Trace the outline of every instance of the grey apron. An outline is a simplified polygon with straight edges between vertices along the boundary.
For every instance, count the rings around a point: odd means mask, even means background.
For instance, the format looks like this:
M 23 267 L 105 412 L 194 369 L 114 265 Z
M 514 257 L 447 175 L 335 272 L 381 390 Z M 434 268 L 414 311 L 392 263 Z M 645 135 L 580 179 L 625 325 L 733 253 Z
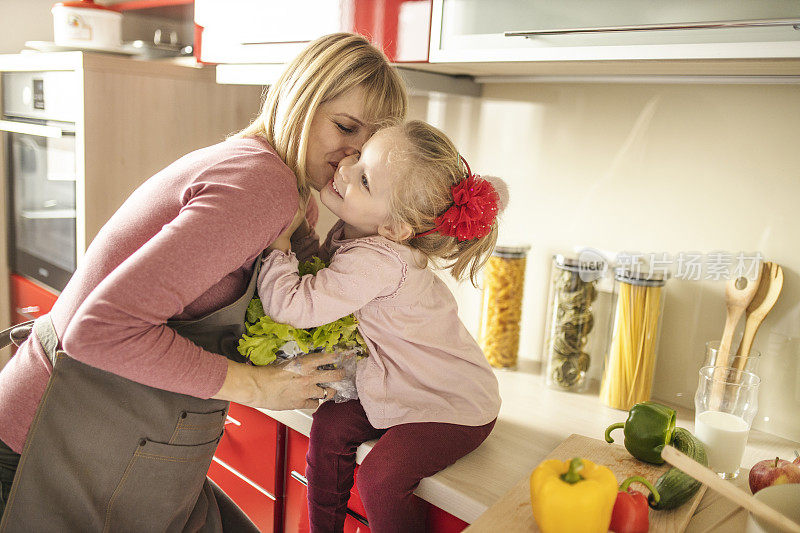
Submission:
M 54 366 L 28 434 L 0 527 L 1 532 L 126 531 L 139 532 L 162 531 L 258 531 L 254 524 L 205 476 L 223 430 L 229 403 L 222 400 L 202 399 L 149 387 L 82 363 L 58 349 L 59 342 L 49 314 L 34 321 L 32 329 Z M 236 346 L 243 329 L 245 311 L 254 291 L 261 262 L 258 258 L 246 291 L 236 302 L 196 320 L 167 322 L 172 329 L 207 350 L 241 362 Z M 16 344 L 32 326 L 28 324 L 9 334 Z

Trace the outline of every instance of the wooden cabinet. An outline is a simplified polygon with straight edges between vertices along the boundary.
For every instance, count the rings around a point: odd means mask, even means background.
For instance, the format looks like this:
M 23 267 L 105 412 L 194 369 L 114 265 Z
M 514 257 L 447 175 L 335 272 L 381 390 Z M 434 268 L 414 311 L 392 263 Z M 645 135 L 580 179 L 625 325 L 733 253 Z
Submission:
M 17 324 L 31 320 L 43 315 L 50 311 L 58 296 L 55 292 L 47 289 L 36 283 L 16 274 L 10 275 L 11 299 L 11 320 L 12 324 Z
M 277 459 L 284 453 L 283 444 L 279 438 L 279 424 L 269 417 L 254 409 L 234 403 L 231 404 L 225 426 L 225 431 L 216 452 L 208 473 L 209 477 L 225 491 L 263 532 L 280 531 L 280 527 L 276 527 L 276 514 L 283 475 L 282 462 Z
M 588 3 L 580 0 L 546 0 L 538 2 L 521 2 L 514 0 L 478 0 L 467 2 L 456 0 L 433 0 L 430 62 L 623 60 L 786 58 L 800 58 L 800 31 L 794 28 L 800 21 L 800 3 L 787 1 L 769 0 L 755 3 L 748 0 L 700 0 L 693 2 L 650 0 L 601 0 Z

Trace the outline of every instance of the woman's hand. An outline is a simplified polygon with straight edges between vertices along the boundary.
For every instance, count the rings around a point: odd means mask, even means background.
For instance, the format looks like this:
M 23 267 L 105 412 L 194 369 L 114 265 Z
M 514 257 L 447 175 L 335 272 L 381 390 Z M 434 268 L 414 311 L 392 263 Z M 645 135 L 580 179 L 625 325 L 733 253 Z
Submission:
M 318 407 L 320 399 L 332 398 L 335 393 L 334 389 L 321 387 L 317 384 L 335 382 L 344 379 L 344 370 L 319 370 L 319 366 L 333 363 L 337 356 L 333 353 L 301 355 L 294 360 L 297 371 L 290 371 L 278 366 L 252 366 L 228 360 L 228 372 L 220 391 L 212 398 L 232 401 L 253 407 L 273 410 L 312 409 Z
M 288 253 L 291 248 L 291 244 L 290 240 L 295 231 L 305 222 L 305 215 L 308 201 L 301 198 L 299 201 L 299 205 L 294 217 L 290 224 L 275 240 L 268 248 L 271 250 L 280 250 Z

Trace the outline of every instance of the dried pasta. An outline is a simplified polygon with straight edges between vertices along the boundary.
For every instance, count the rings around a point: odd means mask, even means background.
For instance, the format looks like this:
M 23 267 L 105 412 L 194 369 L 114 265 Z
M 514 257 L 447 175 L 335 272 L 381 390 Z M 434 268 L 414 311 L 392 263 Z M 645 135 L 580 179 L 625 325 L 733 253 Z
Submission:
M 650 398 L 655 362 L 662 293 L 662 287 L 631 284 L 620 282 L 616 312 L 609 355 L 603 377 L 600 394 L 601 400 L 610 407 L 627 410 L 635 404 Z
M 579 271 L 554 266 L 558 273 L 554 276 L 552 320 L 548 343 L 549 352 L 548 377 L 552 383 L 565 390 L 577 390 L 585 384 L 585 375 L 590 365 L 590 356 L 585 350 L 588 337 L 594 326 L 594 317 L 591 307 L 597 296 L 596 280 L 582 280 Z
M 491 256 L 487 262 L 485 269 L 482 309 L 482 316 L 479 341 L 487 359 L 492 366 L 499 368 L 512 368 L 516 366 L 519 346 L 519 336 L 523 286 L 526 261 L 525 255 L 518 257 Z

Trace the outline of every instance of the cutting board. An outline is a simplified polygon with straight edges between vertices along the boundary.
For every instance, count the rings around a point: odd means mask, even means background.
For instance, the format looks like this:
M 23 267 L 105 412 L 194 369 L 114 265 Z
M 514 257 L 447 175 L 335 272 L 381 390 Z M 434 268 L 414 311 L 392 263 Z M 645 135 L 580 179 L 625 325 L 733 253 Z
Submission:
M 639 475 L 653 482 L 671 467 L 667 464 L 659 466 L 638 461 L 621 445 L 573 434 L 566 439 L 545 458 L 550 459 L 566 460 L 576 457 L 581 457 L 610 468 L 617 478 L 618 483 L 631 476 Z M 470 533 L 491 532 L 502 531 L 506 533 L 539 531 L 532 514 L 530 500 L 529 473 L 496 503 L 480 516 L 464 531 Z M 702 485 L 693 498 L 678 508 L 668 511 L 658 511 L 650 510 L 650 533 L 679 533 L 685 530 L 707 488 Z M 646 488 L 634 483 L 633 488 L 646 493 Z

